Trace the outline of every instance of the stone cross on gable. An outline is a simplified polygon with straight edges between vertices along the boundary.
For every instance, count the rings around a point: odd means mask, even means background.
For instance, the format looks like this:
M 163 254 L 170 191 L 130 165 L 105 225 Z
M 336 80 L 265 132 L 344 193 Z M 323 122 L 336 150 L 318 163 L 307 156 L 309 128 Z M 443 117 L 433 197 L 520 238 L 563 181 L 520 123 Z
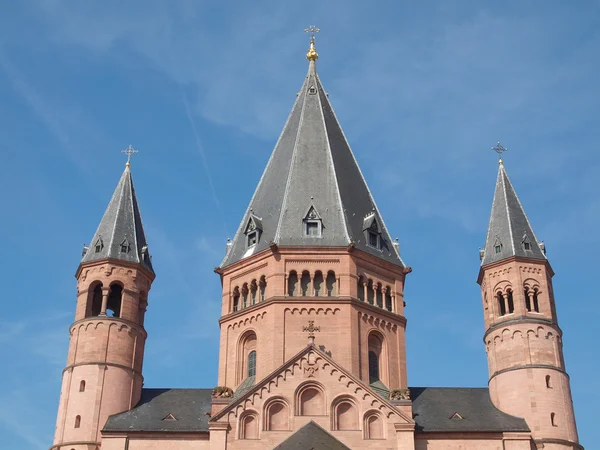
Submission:
M 309 340 L 309 345 L 314 345 L 315 336 L 314 333 L 316 332 L 320 332 L 320 326 L 315 326 L 313 320 L 309 320 L 309 325 L 303 327 L 303 331 L 305 332 L 309 331 L 308 342 Z

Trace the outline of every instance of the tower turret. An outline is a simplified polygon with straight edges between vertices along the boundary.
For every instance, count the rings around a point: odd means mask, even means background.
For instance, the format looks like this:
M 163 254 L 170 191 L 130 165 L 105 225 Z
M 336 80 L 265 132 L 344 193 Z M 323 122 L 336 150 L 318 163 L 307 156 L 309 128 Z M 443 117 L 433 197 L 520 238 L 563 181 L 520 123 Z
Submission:
M 484 336 L 490 375 L 489 386 L 492 402 L 502 411 L 526 419 L 538 447 L 543 444 L 545 449 L 579 449 L 577 432 L 571 395 L 569 377 L 565 368 L 562 345 L 562 331 L 559 327 L 556 313 L 552 283 L 553 271 L 546 257 L 544 244 L 537 240 L 529 221 L 506 172 L 501 159 L 498 174 L 485 247 L 480 253 L 482 263 L 478 280 L 481 287 L 486 332 Z
M 67 364 L 63 376 L 53 449 L 96 450 L 100 444 L 100 431 L 110 415 L 130 409 L 139 402 L 143 382 L 142 367 L 146 334 L 144 323 L 148 292 L 155 277 L 145 237 L 130 169 L 129 161 L 89 247 L 84 247 L 83 257 L 76 273 L 77 285 L 77 299 L 75 321 L 70 327 L 70 340 Z

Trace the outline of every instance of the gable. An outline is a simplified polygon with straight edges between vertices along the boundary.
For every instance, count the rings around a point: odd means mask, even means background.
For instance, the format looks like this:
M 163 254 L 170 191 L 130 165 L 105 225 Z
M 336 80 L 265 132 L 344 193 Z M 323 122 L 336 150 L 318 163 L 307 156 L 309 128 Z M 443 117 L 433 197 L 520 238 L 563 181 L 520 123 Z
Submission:
M 412 428 L 413 421 L 390 403 L 379 396 L 371 388 L 348 372 L 316 347 L 311 344 L 282 366 L 234 401 L 211 419 L 211 423 L 219 422 L 229 424 L 231 438 L 235 440 L 258 439 L 263 431 L 279 431 L 280 441 L 270 443 L 275 445 L 290 437 L 292 432 L 307 424 L 309 418 L 326 431 L 332 433 L 343 442 L 353 433 L 353 438 L 362 439 L 366 432 L 363 425 L 371 418 L 379 424 L 381 437 L 376 439 L 395 439 L 395 425 L 404 424 Z M 342 435 L 335 435 L 337 431 L 342 431 Z M 251 437 L 247 437 L 244 433 L 251 433 Z

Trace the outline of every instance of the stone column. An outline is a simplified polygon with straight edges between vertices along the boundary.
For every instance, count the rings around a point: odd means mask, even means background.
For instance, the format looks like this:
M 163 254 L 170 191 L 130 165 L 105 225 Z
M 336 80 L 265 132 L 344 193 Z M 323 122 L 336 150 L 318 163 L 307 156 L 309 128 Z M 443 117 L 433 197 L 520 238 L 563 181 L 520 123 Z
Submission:
M 104 316 L 106 315 L 107 305 L 110 288 L 106 287 L 102 287 L 102 298 L 101 311 L 99 315 Z

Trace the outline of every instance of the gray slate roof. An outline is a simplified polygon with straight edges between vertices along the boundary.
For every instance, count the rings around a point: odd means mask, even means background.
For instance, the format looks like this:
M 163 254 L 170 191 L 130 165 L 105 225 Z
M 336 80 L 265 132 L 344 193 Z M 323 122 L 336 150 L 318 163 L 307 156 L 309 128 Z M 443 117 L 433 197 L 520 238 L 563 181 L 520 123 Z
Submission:
M 153 273 L 150 255 L 147 249 L 147 244 L 143 227 L 137 199 L 129 166 L 126 166 L 97 230 L 87 250 L 82 259 L 82 263 L 109 258 L 117 259 L 141 264 Z M 122 252 L 122 245 L 127 246 L 127 251 Z
M 236 234 L 220 267 L 226 266 L 267 248 L 272 243 L 282 246 L 336 246 L 345 247 L 353 241 L 357 248 L 398 265 L 404 266 L 394 246 L 373 198 L 345 137 L 316 71 L 315 61 L 310 61 L 307 76 Z M 364 226 L 365 218 L 372 214 L 381 233 L 382 251 L 366 245 Z M 304 221 L 312 207 L 323 224 L 322 238 L 305 236 Z M 245 232 L 252 217 L 258 218 L 262 229 L 258 244 L 248 250 Z
M 211 409 L 211 399 L 212 389 L 149 389 L 143 388 L 140 402 L 133 410 L 110 416 L 105 425 L 103 431 L 122 431 L 177 432 L 208 432 L 208 422 Z M 170 413 L 177 420 L 164 420 Z
M 511 432 L 530 431 L 524 419 L 509 415 L 497 409 L 491 402 L 488 388 L 440 388 L 410 387 L 410 394 L 413 405 L 413 419 L 417 422 L 415 432 Z M 463 419 L 452 418 L 455 413 L 459 414 Z
M 275 450 L 313 450 L 317 449 L 322 450 L 351 450 L 345 445 L 334 437 L 313 421 L 310 421 L 274 449 Z
M 499 167 L 495 191 L 482 262 L 482 266 L 514 256 L 518 256 L 546 260 L 545 254 L 535 235 L 523 208 L 509 179 L 503 163 Z M 527 241 L 530 245 L 530 250 L 524 249 Z M 501 249 L 498 254 L 495 247 L 499 245 Z
M 471 431 L 484 432 L 525 432 L 530 431 L 524 419 L 503 413 L 492 404 L 488 388 L 439 388 L 411 387 L 410 392 L 413 403 L 413 413 L 416 424 L 416 432 L 467 432 Z M 144 388 L 140 402 L 133 410 L 110 416 L 104 427 L 104 431 L 111 432 L 141 431 L 156 432 L 168 431 L 173 432 L 207 432 L 209 416 L 211 409 L 211 389 L 148 389 Z M 303 427 L 277 448 L 305 448 L 292 446 L 303 444 L 317 448 L 346 449 L 345 445 L 337 448 L 329 438 L 336 440 L 323 430 Z M 313 442 L 306 439 L 313 435 L 322 442 Z M 171 413 L 177 420 L 164 420 Z M 457 412 L 463 419 L 451 418 Z M 331 446 L 326 448 L 327 441 Z

